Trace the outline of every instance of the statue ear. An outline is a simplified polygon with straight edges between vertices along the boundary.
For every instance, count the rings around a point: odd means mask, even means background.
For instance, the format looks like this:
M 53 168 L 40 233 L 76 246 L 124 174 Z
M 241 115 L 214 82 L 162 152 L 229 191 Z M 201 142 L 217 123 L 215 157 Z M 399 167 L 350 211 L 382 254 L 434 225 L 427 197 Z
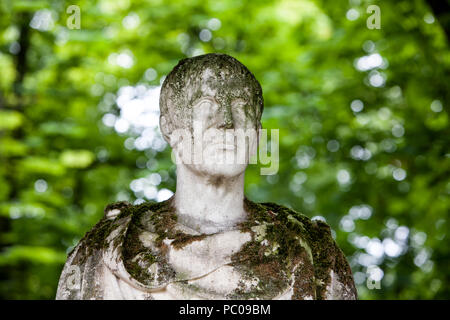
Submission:
M 170 134 L 171 132 L 170 123 L 166 117 L 162 115 L 161 114 L 159 124 L 160 122 L 160 129 L 164 139 L 170 146 L 171 144 Z

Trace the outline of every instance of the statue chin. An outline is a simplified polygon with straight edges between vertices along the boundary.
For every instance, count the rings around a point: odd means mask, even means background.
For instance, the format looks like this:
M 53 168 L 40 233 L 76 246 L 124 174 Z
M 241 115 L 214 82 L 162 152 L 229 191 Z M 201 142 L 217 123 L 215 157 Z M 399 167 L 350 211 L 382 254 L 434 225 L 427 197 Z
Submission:
M 230 178 L 241 175 L 245 171 L 247 164 L 235 164 L 237 163 L 229 164 L 221 164 L 216 162 L 210 161 L 205 161 L 204 163 L 198 164 L 185 164 L 186 167 L 200 175 L 215 177 L 221 177 Z
M 210 147 L 206 147 L 203 153 L 203 157 L 197 161 L 192 156 L 192 158 L 180 156 L 179 158 L 185 167 L 199 175 L 205 176 L 230 178 L 243 174 L 248 164 L 248 156 L 242 159 L 237 156 L 236 148 L 217 148 L 215 145 Z

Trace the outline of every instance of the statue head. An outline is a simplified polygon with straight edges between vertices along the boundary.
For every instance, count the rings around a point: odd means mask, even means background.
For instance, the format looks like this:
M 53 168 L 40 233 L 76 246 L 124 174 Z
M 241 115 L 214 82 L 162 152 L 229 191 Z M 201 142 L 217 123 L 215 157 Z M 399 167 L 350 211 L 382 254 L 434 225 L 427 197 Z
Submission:
M 181 60 L 167 76 L 162 86 L 160 97 L 160 127 L 165 140 L 170 144 L 179 160 L 191 169 L 204 174 L 232 176 L 242 173 L 248 164 L 249 157 L 256 152 L 263 108 L 262 90 L 260 84 L 249 70 L 241 63 L 233 57 L 223 54 L 207 54 Z M 192 153 L 198 153 L 199 149 L 191 148 L 191 143 L 179 143 L 183 140 L 186 142 L 186 135 L 181 139 L 179 132 L 186 133 L 195 140 L 195 132 L 201 133 L 202 153 L 201 162 L 192 161 Z M 246 153 L 243 161 L 238 161 L 239 144 L 243 141 Z M 243 132 L 245 136 L 244 140 L 229 137 Z M 221 161 L 225 159 L 231 159 L 230 155 L 234 155 L 234 161 Z

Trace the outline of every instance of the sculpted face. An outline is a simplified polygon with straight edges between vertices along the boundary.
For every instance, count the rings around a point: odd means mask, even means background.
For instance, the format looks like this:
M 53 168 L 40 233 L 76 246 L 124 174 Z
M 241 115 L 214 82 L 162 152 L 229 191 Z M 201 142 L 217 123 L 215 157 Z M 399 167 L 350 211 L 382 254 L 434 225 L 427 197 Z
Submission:
M 225 82 L 223 87 L 216 87 L 219 82 L 214 79 L 214 75 L 210 75 L 207 69 L 205 84 L 202 89 L 203 93 L 192 105 L 192 113 L 194 146 L 193 150 L 194 158 L 197 152 L 202 152 L 202 159 L 198 162 L 189 163 L 189 159 L 183 159 L 183 162 L 197 172 L 210 175 L 234 176 L 243 172 L 248 164 L 250 156 L 256 152 L 257 144 L 256 122 L 254 108 L 248 94 L 248 88 L 239 87 L 231 81 Z M 178 144 L 176 148 L 183 146 L 182 154 L 186 154 L 185 144 Z
M 219 59 L 213 63 L 207 63 L 203 69 L 196 69 L 194 74 L 188 75 L 184 86 L 178 95 L 174 94 L 171 87 L 165 83 L 161 95 L 161 129 L 166 139 L 174 150 L 178 160 L 199 174 L 230 177 L 243 173 L 251 156 L 256 153 L 258 141 L 258 132 L 261 127 L 260 120 L 262 109 L 262 97 L 259 84 L 249 71 L 235 59 L 225 55 L 225 60 Z M 164 110 L 163 104 L 169 106 L 167 114 L 163 114 Z M 214 59 L 221 55 L 213 55 Z M 224 61 L 232 64 L 228 66 Z M 236 66 L 242 69 L 237 71 Z M 173 98 L 168 101 L 168 96 Z

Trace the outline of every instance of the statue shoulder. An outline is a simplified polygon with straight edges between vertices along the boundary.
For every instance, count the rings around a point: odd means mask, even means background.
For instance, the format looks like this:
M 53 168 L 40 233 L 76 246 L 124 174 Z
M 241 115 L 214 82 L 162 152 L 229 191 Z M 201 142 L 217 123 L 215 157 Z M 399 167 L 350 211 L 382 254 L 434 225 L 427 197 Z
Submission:
M 285 206 L 273 203 L 253 203 L 253 205 L 260 207 L 260 210 L 265 211 L 267 215 L 272 216 L 274 220 L 283 223 L 291 228 L 297 229 L 300 233 L 304 233 L 305 239 L 314 242 L 321 242 L 325 241 L 330 243 L 334 241 L 332 237 L 331 228 L 326 222 L 319 220 L 313 220 L 307 216 L 299 212 Z
M 298 233 L 306 235 L 314 231 L 313 229 L 317 229 L 317 222 L 310 219 L 310 218 L 303 214 L 285 206 L 270 202 L 260 203 L 256 203 L 245 199 L 245 205 L 246 209 L 250 214 L 250 216 L 253 221 L 266 222 L 280 224 L 289 228 Z M 319 228 L 321 232 L 332 234 L 328 225 L 319 221 Z
M 278 216 L 282 219 L 287 219 L 291 220 L 294 219 L 301 223 L 304 223 L 309 226 L 312 222 L 310 218 L 303 214 L 291 208 L 281 205 L 275 203 L 271 203 L 267 202 L 269 203 L 263 203 L 259 204 L 261 205 L 267 210 L 272 212 Z
M 302 255 L 302 247 L 313 265 L 314 274 L 316 285 L 316 296 L 320 299 L 352 299 L 356 298 L 356 291 L 350 267 L 343 252 L 338 246 L 332 235 L 330 226 L 325 222 L 318 220 L 312 220 L 308 217 L 288 207 L 272 203 L 256 203 L 246 200 L 246 208 L 250 215 L 249 230 L 258 230 L 258 227 L 251 228 L 252 225 L 264 225 L 264 237 L 269 240 L 273 240 L 280 244 L 281 252 L 285 252 L 290 256 Z
M 165 202 L 145 202 L 141 204 L 135 205 L 125 201 L 118 202 L 112 203 L 105 207 L 103 216 L 84 236 L 79 242 L 79 244 L 69 253 L 69 257 L 77 251 L 77 255 L 83 254 L 88 255 L 92 250 L 101 249 L 107 245 L 106 240 L 113 230 L 124 224 L 128 224 L 131 220 L 138 221 L 142 214 L 148 212 L 158 212 L 162 207 L 168 204 Z
M 133 205 L 127 202 L 122 201 L 107 205 L 104 210 L 104 214 L 100 220 L 92 227 L 69 253 L 60 277 L 56 299 L 82 299 L 92 296 L 96 281 L 94 281 L 100 274 L 104 262 L 103 255 L 104 251 L 117 246 L 122 245 L 130 225 L 138 223 L 143 213 L 151 211 L 156 212 L 166 203 L 160 203 L 148 202 L 137 205 Z M 84 289 L 79 285 L 84 282 Z
M 84 262 L 78 260 L 85 260 L 80 256 L 84 255 L 88 255 L 87 248 L 93 249 L 99 249 L 103 247 L 105 239 L 109 234 L 114 221 L 118 220 L 120 215 L 122 217 L 127 215 L 131 212 L 127 209 L 133 206 L 130 203 L 123 201 L 117 202 L 107 205 L 104 210 L 104 214 L 100 220 L 88 231 L 84 235 L 76 246 L 69 252 L 68 257 L 69 259 L 72 258 L 77 262 Z
M 124 216 L 130 214 L 132 210 L 130 210 L 133 206 L 132 204 L 126 201 L 118 201 L 120 202 L 115 202 L 107 205 L 104 210 L 104 214 L 103 218 L 110 219 L 114 219 L 120 215 Z

